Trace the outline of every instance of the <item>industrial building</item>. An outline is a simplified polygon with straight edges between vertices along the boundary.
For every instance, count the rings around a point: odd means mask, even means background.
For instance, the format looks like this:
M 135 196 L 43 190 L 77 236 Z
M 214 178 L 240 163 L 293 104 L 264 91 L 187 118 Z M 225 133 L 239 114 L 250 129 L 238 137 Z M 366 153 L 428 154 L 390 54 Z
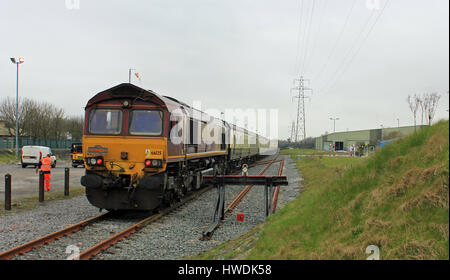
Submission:
M 377 148 L 385 141 L 391 141 L 403 136 L 410 134 L 417 130 L 418 130 L 425 126 L 406 126 L 408 127 L 388 128 L 375 129 L 343 132 L 338 132 L 325 135 L 315 138 L 315 150 L 329 150 L 330 144 L 335 146 L 336 151 L 349 151 L 349 147 L 353 145 L 356 147 L 360 145 L 366 145 Z

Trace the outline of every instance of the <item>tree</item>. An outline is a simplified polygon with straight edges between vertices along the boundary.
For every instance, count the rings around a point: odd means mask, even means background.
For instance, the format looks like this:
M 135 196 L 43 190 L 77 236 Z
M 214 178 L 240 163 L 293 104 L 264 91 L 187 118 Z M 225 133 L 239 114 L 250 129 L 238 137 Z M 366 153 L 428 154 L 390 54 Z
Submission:
M 27 98 L 19 99 L 19 115 L 18 120 L 19 126 L 18 135 L 22 137 L 38 138 L 43 139 L 55 139 L 59 140 L 63 139 L 67 139 L 68 135 L 71 134 L 73 139 L 81 139 L 83 132 L 83 117 L 66 117 L 63 109 L 57 107 L 52 104 L 45 102 L 40 103 Z M 15 99 L 7 97 L 0 102 L 0 119 L 4 120 L 11 136 L 15 136 L 15 127 L 16 121 L 15 114 L 16 110 L 15 103 Z
M 419 106 L 419 105 L 421 101 L 420 97 L 416 94 L 412 97 L 411 95 L 408 95 L 407 101 L 410 109 L 413 114 L 414 118 L 414 127 L 416 127 L 416 119 L 417 113 Z
M 83 116 L 78 116 L 80 117 L 70 117 L 65 119 L 65 131 L 72 136 L 72 139 L 81 139 L 83 134 L 83 130 L 84 120 Z
M 435 115 L 438 103 L 441 97 L 441 96 L 436 93 L 432 93 L 429 95 L 427 95 L 427 97 L 426 101 L 427 105 L 426 109 L 428 125 L 432 126 L 431 125 Z
M 425 96 L 424 98 L 420 98 L 419 100 L 419 104 L 421 111 L 421 125 L 425 124 L 424 123 L 424 116 L 427 114 L 425 113 L 427 109 L 426 107 Z
M 10 135 L 15 137 L 16 133 L 16 103 L 14 98 L 7 97 L 7 98 L 3 100 L 0 104 L 0 118 L 4 120 L 8 129 Z M 18 136 L 23 136 L 26 134 L 25 129 L 26 125 L 26 121 L 31 110 L 33 105 L 32 101 L 28 99 L 23 99 L 19 98 L 18 103 Z

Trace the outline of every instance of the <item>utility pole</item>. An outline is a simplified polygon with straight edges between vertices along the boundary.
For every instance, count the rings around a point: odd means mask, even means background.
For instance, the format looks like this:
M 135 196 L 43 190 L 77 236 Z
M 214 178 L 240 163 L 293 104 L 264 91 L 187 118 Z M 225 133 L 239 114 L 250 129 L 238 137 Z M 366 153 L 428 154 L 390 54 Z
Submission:
M 306 139 L 306 117 L 305 102 L 305 98 L 310 98 L 304 94 L 308 91 L 314 92 L 311 88 L 305 87 L 305 82 L 309 83 L 310 81 L 301 76 L 300 79 L 294 79 L 294 87 L 290 90 L 298 91 L 298 95 L 295 96 L 295 98 L 298 98 L 297 111 L 297 119 L 295 131 L 295 142 L 298 142 L 300 136 L 303 136 L 303 139 Z

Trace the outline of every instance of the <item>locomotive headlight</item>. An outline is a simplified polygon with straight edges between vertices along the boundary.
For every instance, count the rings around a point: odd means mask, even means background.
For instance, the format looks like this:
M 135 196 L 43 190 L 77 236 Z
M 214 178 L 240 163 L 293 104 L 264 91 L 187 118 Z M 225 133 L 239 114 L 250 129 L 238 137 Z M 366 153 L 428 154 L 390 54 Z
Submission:
M 124 101 L 123 104 L 124 109 L 125 108 L 129 107 L 129 102 L 128 101 Z
M 161 168 L 163 166 L 162 161 L 163 160 L 155 159 L 146 159 L 144 163 L 145 165 L 145 167 L 157 168 Z

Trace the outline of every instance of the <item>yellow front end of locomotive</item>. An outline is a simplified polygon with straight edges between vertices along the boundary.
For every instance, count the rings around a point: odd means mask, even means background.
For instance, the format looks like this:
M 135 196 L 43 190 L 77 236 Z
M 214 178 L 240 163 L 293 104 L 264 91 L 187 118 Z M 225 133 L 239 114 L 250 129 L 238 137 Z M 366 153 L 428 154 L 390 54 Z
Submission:
M 143 177 L 157 174 L 165 171 L 167 164 L 167 138 L 163 137 L 148 137 L 126 136 L 99 136 L 85 135 L 83 138 L 83 154 L 85 161 L 86 170 L 97 174 L 104 177 L 111 175 L 116 177 L 129 175 L 132 182 L 136 182 Z

